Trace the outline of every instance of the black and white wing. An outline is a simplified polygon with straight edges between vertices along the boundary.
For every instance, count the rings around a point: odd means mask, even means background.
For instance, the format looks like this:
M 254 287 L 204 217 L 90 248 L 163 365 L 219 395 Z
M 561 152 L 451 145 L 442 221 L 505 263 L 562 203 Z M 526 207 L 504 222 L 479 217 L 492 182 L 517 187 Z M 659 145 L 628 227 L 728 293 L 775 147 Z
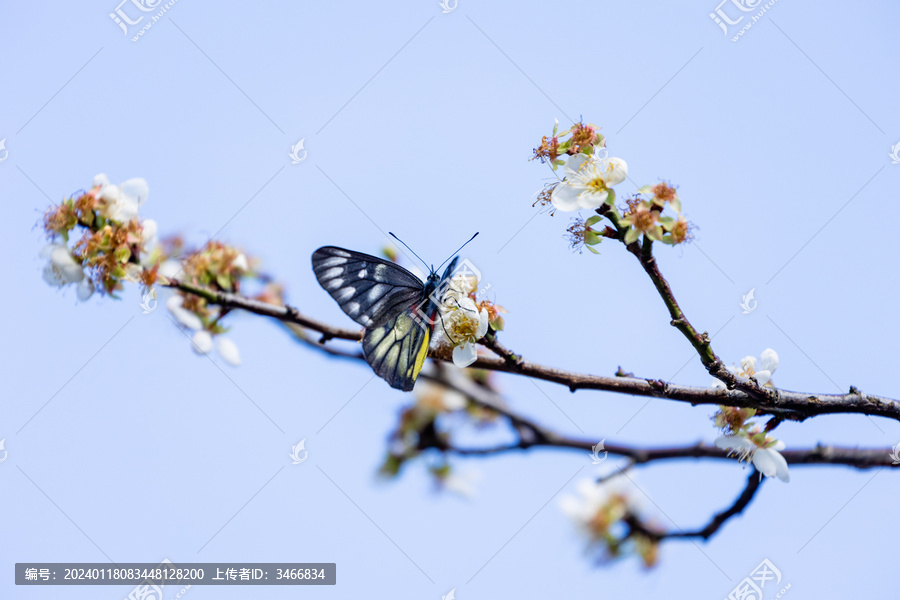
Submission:
M 334 298 L 345 313 L 361 325 L 367 328 L 390 320 L 423 300 L 424 283 L 409 271 L 387 260 L 365 254 L 331 246 L 324 246 L 315 251 L 312 256 L 312 268 L 321 286 Z
M 403 310 L 385 321 L 366 328 L 362 342 L 363 352 L 366 360 L 375 372 L 394 388 L 404 391 L 411 391 L 427 356 L 431 331 L 429 326 L 422 321 L 419 310 L 423 306 L 418 303 L 413 306 Z M 430 302 L 425 300 L 426 306 Z

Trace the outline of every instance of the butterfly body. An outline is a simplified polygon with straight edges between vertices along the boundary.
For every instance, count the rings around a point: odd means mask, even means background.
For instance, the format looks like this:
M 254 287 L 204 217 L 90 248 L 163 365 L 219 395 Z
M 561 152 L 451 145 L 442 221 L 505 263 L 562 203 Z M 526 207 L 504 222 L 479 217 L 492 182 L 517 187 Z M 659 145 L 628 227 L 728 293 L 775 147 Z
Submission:
M 365 328 L 362 343 L 364 357 L 376 373 L 396 389 L 411 391 L 427 355 L 430 338 L 440 311 L 440 300 L 456 267 L 458 258 L 454 258 L 440 277 L 433 268 L 425 282 L 409 271 L 385 259 L 333 246 L 325 246 L 315 251 L 312 256 L 313 270 L 321 286 L 336 300 L 343 311 Z

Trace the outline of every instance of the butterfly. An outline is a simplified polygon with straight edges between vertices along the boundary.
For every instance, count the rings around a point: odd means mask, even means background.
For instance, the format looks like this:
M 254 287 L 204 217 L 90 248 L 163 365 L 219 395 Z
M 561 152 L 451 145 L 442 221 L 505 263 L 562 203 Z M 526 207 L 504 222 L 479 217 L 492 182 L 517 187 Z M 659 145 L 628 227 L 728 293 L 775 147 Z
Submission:
M 319 283 L 334 299 L 345 313 L 365 328 L 362 341 L 363 355 L 376 374 L 385 380 L 391 387 L 405 391 L 411 391 L 424 364 L 433 330 L 442 306 L 442 299 L 457 268 L 458 256 L 454 256 L 440 277 L 432 266 L 425 282 L 408 270 L 390 261 L 363 253 L 332 246 L 324 246 L 312 253 L 312 267 Z

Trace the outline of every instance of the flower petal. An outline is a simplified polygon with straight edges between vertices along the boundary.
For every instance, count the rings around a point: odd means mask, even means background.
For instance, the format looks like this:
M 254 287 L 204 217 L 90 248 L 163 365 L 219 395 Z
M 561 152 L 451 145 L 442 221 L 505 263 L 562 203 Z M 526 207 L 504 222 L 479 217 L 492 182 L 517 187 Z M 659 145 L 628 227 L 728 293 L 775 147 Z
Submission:
M 42 272 L 42 279 L 50 286 L 59 288 L 65 285 L 67 282 L 63 277 L 61 271 L 57 268 L 51 262 L 47 262 Z
M 582 153 L 574 154 L 566 161 L 565 170 L 566 175 L 569 179 L 578 177 L 582 170 L 584 164 L 589 158 L 588 156 Z
M 474 363 L 477 358 L 477 352 L 473 343 L 466 343 L 453 349 L 452 356 L 453 362 L 457 367 L 464 368 Z
M 58 269 L 62 278 L 68 283 L 74 283 L 82 280 L 84 276 L 82 265 L 74 260 L 67 247 L 60 246 L 52 250 L 50 261 L 56 269 Z
M 245 254 L 241 253 L 232 261 L 231 267 L 244 271 L 248 271 L 249 267 L 247 259 Z
M 157 235 L 158 227 L 157 222 L 152 219 L 145 219 L 141 221 L 142 232 L 141 232 L 143 243 L 146 245 L 154 241 Z
M 93 295 L 94 291 L 94 284 L 90 278 L 84 277 L 77 285 L 77 297 L 79 301 L 86 301 Z
M 743 372 L 749 374 L 755 372 L 756 368 L 757 360 L 754 356 L 746 356 L 740 362 Z
M 179 323 L 186 328 L 194 330 L 201 330 L 203 326 L 201 319 L 194 313 L 181 307 L 184 301 L 183 296 L 175 295 L 168 299 L 166 305 L 168 309 Z
M 759 449 L 753 453 L 752 462 L 758 471 L 763 475 L 767 477 L 771 477 L 775 476 L 776 470 L 776 465 L 774 460 L 771 455 L 771 451 L 767 449 Z
M 207 354 L 213 349 L 213 342 L 212 337 L 208 331 L 200 330 L 201 331 L 196 331 L 192 338 L 192 349 L 198 354 Z
M 239 366 L 241 361 L 238 349 L 235 343 L 226 337 L 218 336 L 216 340 L 216 344 L 217 350 L 220 355 L 225 361 L 233 366 Z
M 596 209 L 603 205 L 606 201 L 609 195 L 608 191 L 604 190 L 597 192 L 593 192 L 585 191 L 578 195 L 578 204 L 580 208 L 589 209 Z
M 740 453 L 745 454 L 753 450 L 755 446 L 751 441 L 744 437 L 736 435 L 725 435 L 717 438 L 714 443 L 719 448 Z
M 761 370 L 754 373 L 753 377 L 757 382 L 761 386 L 767 383 L 772 379 L 770 371 L 766 370 Z
M 779 358 L 776 352 L 770 348 L 765 349 L 760 356 L 760 369 L 767 370 L 772 374 L 776 370 L 779 364 Z
M 551 203 L 555 209 L 565 212 L 575 211 L 579 209 L 578 198 L 578 193 L 568 182 L 563 182 L 555 187 L 551 195 Z
M 625 180 L 627 175 L 628 169 L 627 164 L 623 159 L 612 157 L 601 161 L 601 165 L 604 175 L 604 180 L 608 186 L 615 185 Z
M 484 337 L 487 332 L 489 325 L 489 312 L 485 309 L 483 307 L 479 313 L 479 320 L 478 327 L 476 333 L 476 340 Z
M 146 202 L 149 194 L 149 189 L 146 180 L 142 178 L 133 178 L 125 181 L 120 185 L 120 189 L 124 198 L 135 203 L 139 206 Z
M 787 462 L 781 454 L 775 450 L 771 449 L 759 449 L 753 454 L 752 461 L 758 471 L 767 477 L 776 477 L 785 482 L 789 482 L 789 475 Z

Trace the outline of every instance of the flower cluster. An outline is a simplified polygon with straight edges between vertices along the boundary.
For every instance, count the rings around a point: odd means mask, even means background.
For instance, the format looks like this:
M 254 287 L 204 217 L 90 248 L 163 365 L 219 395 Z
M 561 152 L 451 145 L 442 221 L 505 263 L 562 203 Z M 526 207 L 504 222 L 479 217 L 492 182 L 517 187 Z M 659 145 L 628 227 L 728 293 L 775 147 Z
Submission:
M 579 219 L 566 232 L 572 248 L 580 250 L 584 246 L 596 254 L 595 246 L 604 237 L 620 238 L 628 245 L 643 237 L 671 245 L 692 241 L 694 226 L 682 215 L 682 206 L 675 187 L 666 182 L 644 186 L 620 209 L 615 206 L 616 195 L 613 187 L 627 179 L 629 166 L 623 159 L 606 155 L 605 140 L 594 125 L 576 124 L 569 130 L 557 135 L 558 122 L 551 137 L 544 137 L 539 147 L 534 150 L 534 157 L 544 162 L 549 161 L 554 170 L 564 165 L 565 178 L 544 187 L 534 205 L 552 206 L 551 214 L 556 211 L 595 210 L 599 215 L 584 221 Z M 598 231 L 591 227 L 605 216 L 616 229 Z M 562 159 L 562 155 L 568 155 L 567 161 Z M 663 213 L 668 207 L 670 214 Z
M 166 260 L 160 269 L 161 275 L 167 278 L 175 278 L 207 289 L 229 293 L 240 293 L 242 279 L 252 270 L 245 254 L 232 246 L 216 241 L 211 241 L 198 251 L 188 254 L 183 261 Z M 223 335 L 227 330 L 220 321 L 228 311 L 198 295 L 177 291 L 165 304 L 176 321 L 192 334 L 192 348 L 199 354 L 207 354 L 215 348 L 225 361 L 235 366 L 240 364 L 239 351 L 233 341 Z M 180 241 L 168 242 L 169 246 L 180 247 Z
M 42 278 L 53 287 L 75 285 L 79 300 L 87 300 L 95 291 L 115 297 L 126 281 L 141 284 L 145 303 L 155 305 L 157 283 L 166 284 L 173 278 L 214 291 L 239 293 L 241 279 L 252 272 L 248 259 L 241 251 L 220 242 L 210 242 L 201 250 L 185 255 L 183 244 L 179 238 L 158 241 L 156 221 L 139 217 L 139 210 L 149 196 L 148 183 L 140 177 L 112 185 L 105 173 L 95 176 L 91 190 L 74 195 L 46 212 L 43 219 L 43 227 L 50 242 L 40 253 L 46 261 Z M 178 291 L 165 302 L 174 319 L 191 333 L 194 351 L 205 355 L 215 347 L 226 362 L 236 365 L 241 361 L 235 343 L 221 335 L 226 331 L 221 322 L 227 311 L 208 303 L 204 297 Z
M 447 343 L 453 347 L 452 358 L 455 365 L 462 368 L 469 366 L 477 359 L 476 342 L 485 336 L 490 328 L 496 331 L 503 329 L 503 319 L 501 315 L 506 312 L 504 308 L 488 300 L 478 300 L 478 282 L 474 275 L 460 273 L 453 276 L 442 298 L 439 322 L 436 327 L 438 343 Z
M 417 457 L 427 448 L 444 446 L 450 442 L 450 423 L 464 423 L 482 427 L 496 423 L 497 416 L 496 412 L 468 401 L 465 395 L 454 389 L 461 386 L 455 383 L 463 380 L 493 390 L 493 385 L 490 372 L 475 369 L 455 370 L 438 365 L 426 365 L 425 374 L 433 376 L 440 374 L 450 385 L 435 383 L 421 377 L 413 391 L 415 399 L 414 403 L 402 410 L 397 428 L 391 435 L 389 451 L 380 471 L 384 476 L 396 476 L 407 461 Z M 467 488 L 466 478 L 453 472 L 448 463 L 443 458 L 429 468 L 440 488 L 461 493 Z
M 147 199 L 149 192 L 146 180 L 139 178 L 130 179 L 118 185 L 112 184 L 104 173 L 94 177 L 93 185 L 89 191 L 70 197 L 44 214 L 43 227 L 51 243 L 41 251 L 41 257 L 47 259 L 43 272 L 43 279 L 51 286 L 60 287 L 75 283 L 78 299 L 87 300 L 97 288 L 102 293 L 113 294 L 120 289 L 124 280 L 144 282 L 144 268 L 152 260 L 151 251 L 155 245 L 157 225 L 152 219 L 139 220 L 138 209 Z M 78 231 L 82 236 L 70 245 Z
M 774 387 L 772 376 L 779 364 L 779 358 L 776 352 L 772 348 L 767 348 L 761 354 L 759 359 L 753 356 L 746 356 L 740 362 L 740 368 L 733 366 L 726 367 L 729 372 L 739 377 L 755 380 L 757 384 L 767 387 Z M 716 379 L 712 387 L 719 389 L 723 389 L 726 387 L 724 383 Z
M 652 240 L 674 245 L 693 240 L 692 226 L 681 213 L 681 204 L 676 188 L 664 182 L 651 186 L 642 186 L 636 195 L 626 201 L 626 207 L 619 225 L 629 228 L 625 234 L 624 240 L 626 244 L 634 243 L 643 235 Z M 676 216 L 662 215 L 666 206 L 675 211 Z
M 633 544 L 631 550 L 640 555 L 646 567 L 652 567 L 658 559 L 658 540 L 634 532 L 627 522 L 630 519 L 638 520 L 639 504 L 631 493 L 633 485 L 625 474 L 617 474 L 598 482 L 592 479 L 583 479 L 577 485 L 578 496 L 565 495 L 560 500 L 560 508 L 576 525 L 581 533 L 587 537 L 590 545 L 603 550 L 603 558 L 611 559 L 619 557 L 629 549 L 627 545 L 629 539 Z
M 532 160 L 539 159 L 542 163 L 549 162 L 554 171 L 566 162 L 558 157 L 565 155 L 576 155 L 580 153 L 591 154 L 595 148 L 602 148 L 606 145 L 604 136 L 598 132 L 598 127 L 592 124 L 576 123 L 568 131 L 558 132 L 559 124 L 556 120 L 551 137 L 544 136 L 539 147 L 534 149 Z
M 715 425 L 723 431 L 723 435 L 715 439 L 715 444 L 720 448 L 727 450 L 738 457 L 739 461 L 750 461 L 759 473 L 767 477 L 776 477 L 785 482 L 790 481 L 788 464 L 779 451 L 784 449 L 784 443 L 772 437 L 758 424 L 748 420 L 757 414 L 755 409 L 720 406 L 713 418 Z

